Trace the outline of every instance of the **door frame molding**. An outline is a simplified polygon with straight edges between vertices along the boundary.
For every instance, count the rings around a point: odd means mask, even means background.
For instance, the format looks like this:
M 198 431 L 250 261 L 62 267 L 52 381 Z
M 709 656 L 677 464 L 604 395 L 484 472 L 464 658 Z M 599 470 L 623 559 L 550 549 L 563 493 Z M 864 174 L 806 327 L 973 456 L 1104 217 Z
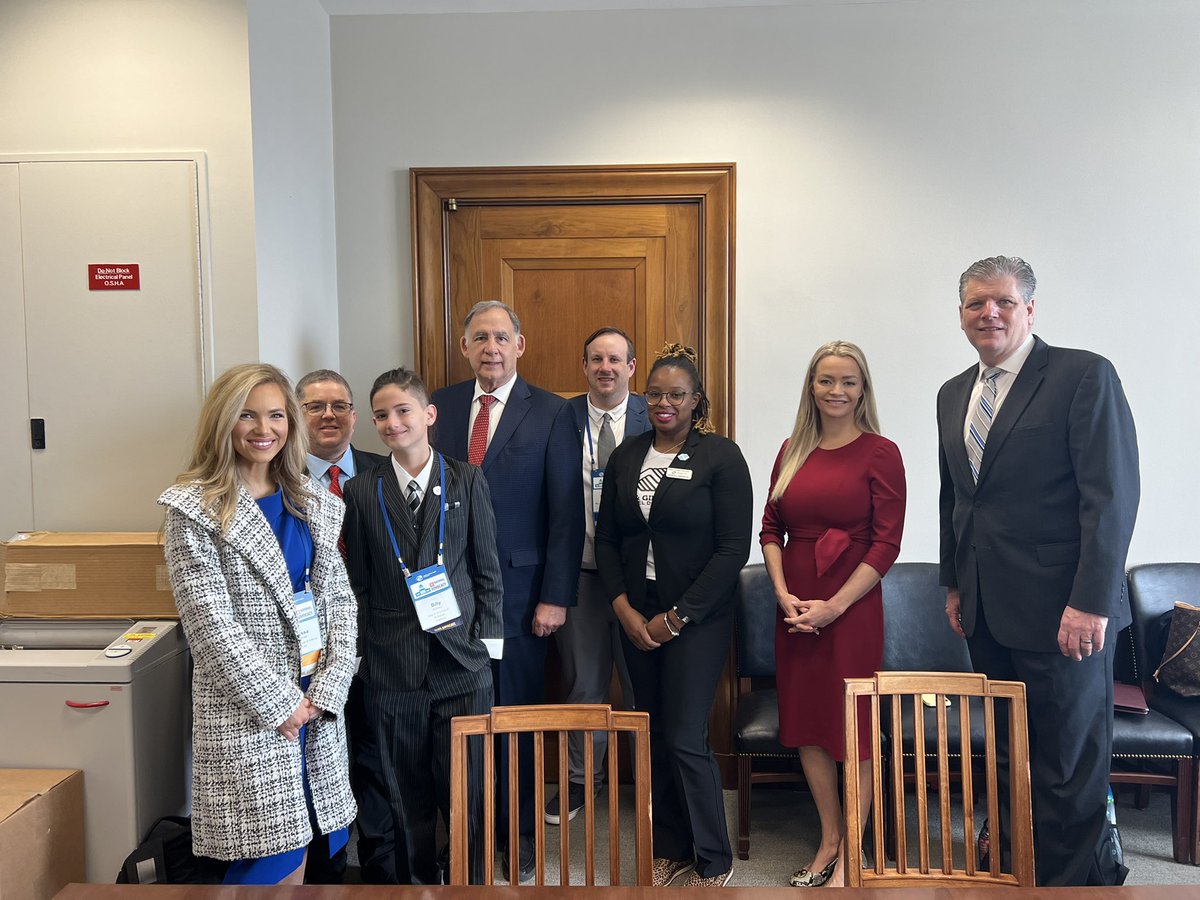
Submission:
M 454 204 L 488 205 L 537 204 L 693 203 L 698 205 L 700 277 L 698 303 L 700 372 L 714 411 L 713 424 L 719 433 L 734 437 L 734 277 L 736 193 L 735 163 L 708 164 L 427 168 L 410 168 L 411 251 L 413 283 L 414 364 L 432 390 L 448 384 L 450 356 L 457 351 L 459 324 L 450 321 L 446 255 L 449 230 L 445 218 Z

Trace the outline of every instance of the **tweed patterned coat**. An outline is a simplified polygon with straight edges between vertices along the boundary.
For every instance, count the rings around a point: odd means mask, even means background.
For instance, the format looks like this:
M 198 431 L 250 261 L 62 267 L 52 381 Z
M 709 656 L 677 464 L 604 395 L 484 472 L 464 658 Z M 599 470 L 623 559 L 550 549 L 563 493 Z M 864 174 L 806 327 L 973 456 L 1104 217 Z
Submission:
M 165 556 L 174 596 L 193 657 L 193 843 L 196 854 L 227 860 L 263 857 L 307 845 L 313 838 L 303 792 L 300 744 L 282 737 L 275 728 L 289 717 L 303 698 L 299 686 L 300 660 L 292 586 L 278 541 L 254 499 L 243 487 L 229 531 L 221 537 L 217 521 L 201 505 L 197 483 L 170 486 L 157 501 L 166 507 Z M 306 694 L 325 714 L 307 725 L 306 762 L 318 828 L 324 834 L 349 825 L 357 813 L 349 782 L 343 707 L 353 674 L 356 649 L 356 603 L 336 544 L 344 512 L 343 502 L 318 487 L 306 509 L 314 547 L 311 583 L 325 638 L 325 647 Z

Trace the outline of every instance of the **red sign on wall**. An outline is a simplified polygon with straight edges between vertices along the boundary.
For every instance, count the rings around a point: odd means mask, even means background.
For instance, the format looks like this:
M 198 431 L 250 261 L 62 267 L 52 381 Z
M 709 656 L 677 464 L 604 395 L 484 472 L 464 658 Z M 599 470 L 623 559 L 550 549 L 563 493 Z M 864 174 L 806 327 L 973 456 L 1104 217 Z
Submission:
M 140 290 L 140 264 L 88 264 L 88 282 L 89 290 L 95 291 L 110 290 Z

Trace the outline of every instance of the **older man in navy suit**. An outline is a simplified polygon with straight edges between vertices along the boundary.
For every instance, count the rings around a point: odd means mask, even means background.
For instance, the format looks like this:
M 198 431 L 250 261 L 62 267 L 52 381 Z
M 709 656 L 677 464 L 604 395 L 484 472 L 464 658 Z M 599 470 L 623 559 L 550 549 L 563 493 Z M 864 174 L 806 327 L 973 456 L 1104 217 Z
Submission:
M 628 391 L 636 365 L 633 341 L 618 327 L 601 327 L 584 341 L 582 363 L 589 390 L 569 400 L 581 446 L 585 536 L 582 565 L 579 576 L 578 605 L 555 635 L 561 661 L 566 703 L 586 704 L 607 702 L 614 663 L 627 707 L 632 704 L 632 690 L 620 640 L 621 629 L 600 583 L 594 555 L 594 534 L 605 469 L 610 452 L 625 439 L 649 430 L 646 400 Z M 585 803 L 584 737 L 580 732 L 569 735 L 569 780 L 567 818 L 572 820 Z M 594 733 L 594 791 L 602 786 L 607 734 Z M 546 805 L 545 821 L 559 825 L 562 816 L 561 797 L 551 798 Z
M 439 411 L 434 444 L 443 454 L 481 466 L 489 484 L 496 521 L 497 548 L 504 584 L 504 658 L 492 664 L 496 705 L 533 704 L 544 700 L 544 669 L 549 637 L 566 622 L 567 608 L 575 605 L 584 531 L 582 494 L 579 489 L 579 446 L 573 414 L 564 399 L 528 384 L 517 373 L 517 361 L 525 351 L 525 339 L 515 312 L 501 301 L 481 301 L 465 317 L 461 349 L 476 378 L 437 390 L 431 400 Z M 534 866 L 533 835 L 537 811 L 534 807 L 532 741 L 522 741 L 520 755 L 520 880 L 531 880 Z M 501 742 L 498 831 L 507 834 L 507 742 Z
M 1107 359 L 1086 351 L 1051 347 L 1032 334 L 1036 283 L 1032 269 L 1022 259 L 999 256 L 973 263 L 960 277 L 960 325 L 980 360 L 944 385 L 937 398 L 941 481 L 941 578 L 948 589 L 946 611 L 951 629 L 967 640 L 975 670 L 994 678 L 1024 681 L 1027 691 L 1037 877 L 1039 886 L 1107 884 L 1124 880 L 1107 847 L 1105 814 L 1113 725 L 1113 637 L 1130 620 L 1123 572 L 1139 500 L 1138 454 L 1133 419 L 1116 371 Z M 1001 822 L 1007 823 L 1007 791 L 1002 792 Z

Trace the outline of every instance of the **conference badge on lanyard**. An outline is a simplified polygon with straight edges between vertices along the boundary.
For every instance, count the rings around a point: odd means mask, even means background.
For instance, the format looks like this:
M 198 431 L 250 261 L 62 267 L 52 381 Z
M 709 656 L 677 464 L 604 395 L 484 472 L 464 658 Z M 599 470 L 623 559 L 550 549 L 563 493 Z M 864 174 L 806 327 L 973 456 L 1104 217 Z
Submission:
M 306 568 L 304 590 L 294 592 L 294 602 L 301 659 L 301 676 L 311 676 L 316 670 L 323 647 L 323 639 L 314 598 L 309 581 L 309 573 Z
M 444 542 L 446 501 L 439 496 L 439 538 L 437 560 L 435 564 L 412 573 L 403 560 L 383 498 L 383 474 L 377 479 L 377 496 L 382 516 L 398 562 L 400 566 L 421 627 L 426 632 L 435 633 L 464 625 L 462 615 L 444 564 Z M 445 469 L 443 456 L 439 453 L 441 484 L 445 485 Z
M 589 447 L 589 454 L 591 461 L 591 502 L 593 518 L 593 524 L 598 523 L 598 515 L 601 503 L 605 469 L 596 467 L 595 454 L 591 439 L 590 418 L 587 418 L 586 429 Z

